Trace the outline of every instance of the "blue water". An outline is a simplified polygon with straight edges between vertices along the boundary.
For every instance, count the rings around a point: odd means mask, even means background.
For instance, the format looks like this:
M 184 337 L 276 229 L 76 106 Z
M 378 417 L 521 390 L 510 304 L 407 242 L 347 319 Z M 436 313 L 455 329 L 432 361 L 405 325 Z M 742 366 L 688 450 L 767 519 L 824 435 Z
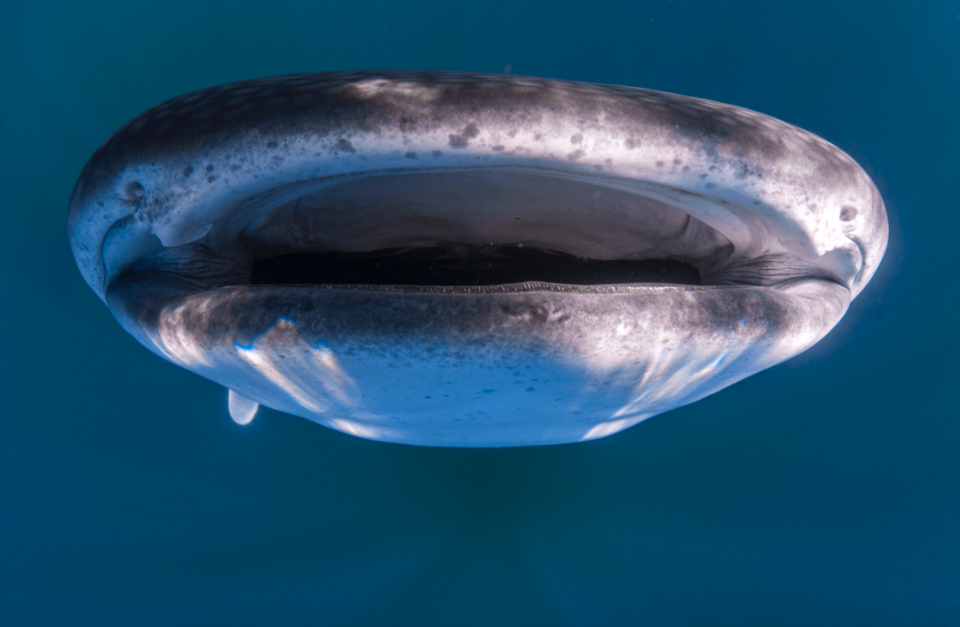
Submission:
M 0 5 L 0 187 L 4 193 L 0 238 L 3 296 L 0 302 L 0 625 L 953 625 L 960 624 L 960 339 L 955 271 L 960 230 L 960 5 L 956 2 L 571 2 L 326 2 L 307 9 L 294 2 L 5 2 Z M 368 442 L 265 409 L 248 429 L 229 421 L 224 389 L 157 358 L 128 337 L 81 279 L 65 239 L 66 201 L 87 157 L 119 126 L 148 107 L 189 90 L 241 79 L 306 71 L 389 67 L 503 72 L 638 86 L 713 99 L 764 112 L 817 133 L 854 156 L 877 181 L 891 217 L 891 243 L 883 267 L 838 327 L 813 350 L 708 398 L 597 442 L 556 447 L 494 450 L 426 449 Z

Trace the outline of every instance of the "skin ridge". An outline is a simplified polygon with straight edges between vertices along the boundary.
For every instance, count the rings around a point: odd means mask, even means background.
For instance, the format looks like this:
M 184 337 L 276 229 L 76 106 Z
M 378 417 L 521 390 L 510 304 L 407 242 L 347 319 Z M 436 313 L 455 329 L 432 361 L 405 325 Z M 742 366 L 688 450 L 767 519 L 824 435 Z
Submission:
M 710 329 L 710 334 L 736 334 L 777 335 L 798 322 L 788 299 L 771 287 L 724 287 L 688 290 L 662 290 L 639 288 L 634 291 L 591 293 L 545 289 L 546 285 L 528 284 L 517 291 L 461 291 L 456 293 L 422 290 L 408 291 L 329 286 L 233 286 L 204 291 L 169 273 L 131 273 L 111 285 L 109 300 L 114 308 L 123 311 L 134 327 L 149 336 L 157 332 L 161 315 L 178 310 L 181 330 L 212 350 L 232 344 L 248 345 L 282 318 L 292 320 L 304 338 L 314 341 L 348 338 L 371 345 L 425 341 L 446 343 L 497 342 L 514 345 L 528 341 L 530 337 L 549 337 L 566 344 L 575 344 L 579 327 L 602 327 L 614 320 L 639 319 L 638 312 L 656 303 L 658 324 L 662 329 Z M 682 296 L 695 292 L 695 302 Z

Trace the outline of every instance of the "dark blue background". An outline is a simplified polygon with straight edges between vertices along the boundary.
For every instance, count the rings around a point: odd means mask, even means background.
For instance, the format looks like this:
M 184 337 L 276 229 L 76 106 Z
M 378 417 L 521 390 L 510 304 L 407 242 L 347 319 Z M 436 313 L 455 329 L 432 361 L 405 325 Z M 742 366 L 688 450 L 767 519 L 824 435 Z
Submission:
M 0 4 L 0 266 L 2 270 L 0 389 L 0 623 L 7 625 L 551 624 L 556 625 L 943 625 L 960 623 L 960 432 L 956 271 L 960 173 L 960 2 L 702 2 L 369 2 L 336 0 L 305 8 L 294 2 L 6 2 Z M 638 86 L 713 99 L 765 112 L 821 135 L 858 159 L 882 189 L 891 218 L 891 244 L 882 268 L 839 326 L 810 352 L 697 403 L 597 442 L 556 447 L 492 450 L 429 449 L 367 442 L 270 410 L 242 429 L 226 415 L 226 390 L 157 358 L 126 335 L 80 277 L 65 239 L 66 203 L 82 166 L 98 145 L 133 115 L 172 96 L 209 85 L 275 74 L 355 68 L 417 68 L 502 72 L 509 65 L 514 73 Z

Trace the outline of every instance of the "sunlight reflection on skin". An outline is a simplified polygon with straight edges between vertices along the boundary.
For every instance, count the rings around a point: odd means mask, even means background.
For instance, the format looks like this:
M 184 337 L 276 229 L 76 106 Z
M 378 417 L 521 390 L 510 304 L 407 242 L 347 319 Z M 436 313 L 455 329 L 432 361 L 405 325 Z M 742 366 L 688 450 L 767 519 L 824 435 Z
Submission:
M 258 379 L 268 384 L 270 388 L 285 395 L 297 405 L 322 418 L 318 421 L 344 432 L 362 437 L 377 439 L 389 435 L 390 430 L 341 417 L 328 417 L 331 412 L 341 412 L 354 418 L 376 418 L 360 408 L 358 386 L 344 369 L 332 350 L 324 345 L 311 345 L 302 339 L 293 320 L 283 316 L 248 346 L 233 343 L 234 355 L 256 371 Z M 154 342 L 160 352 L 176 363 L 189 368 L 218 368 L 225 365 L 217 362 L 232 361 L 229 356 L 220 356 L 207 350 L 187 331 L 183 321 L 183 308 L 179 307 L 164 314 Z M 238 424 L 249 424 L 253 419 L 260 404 L 230 389 L 228 403 L 231 415 Z
M 304 408 L 317 413 L 325 413 L 335 403 L 352 409 L 356 404 L 356 384 L 343 369 L 329 348 L 322 346 L 316 347 L 308 344 L 301 339 L 293 321 L 282 317 L 265 333 L 259 337 L 248 347 L 235 344 L 238 354 L 261 373 L 266 379 L 285 392 Z
M 214 362 L 211 357 L 194 336 L 187 329 L 187 325 L 183 322 L 184 309 L 181 305 L 169 313 L 164 311 L 158 331 L 158 337 L 154 337 L 154 343 L 164 356 L 176 363 L 186 368 L 193 368 L 199 366 L 212 367 Z

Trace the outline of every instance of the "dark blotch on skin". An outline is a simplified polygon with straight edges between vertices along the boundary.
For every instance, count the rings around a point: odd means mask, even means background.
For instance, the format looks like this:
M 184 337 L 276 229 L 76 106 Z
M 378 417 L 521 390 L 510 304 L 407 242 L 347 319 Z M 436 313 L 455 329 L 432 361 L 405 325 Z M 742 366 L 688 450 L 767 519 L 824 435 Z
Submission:
M 418 159 L 418 157 L 417 153 L 412 151 L 409 151 L 404 154 L 405 158 L 410 159 Z
M 182 170 L 182 175 L 185 177 L 189 177 L 193 172 L 194 170 L 192 166 L 188 165 Z
M 579 133 L 576 133 L 570 137 L 570 140 L 572 144 L 581 144 L 583 140 L 583 135 Z
M 266 144 L 267 148 L 277 148 L 279 144 L 276 140 L 271 140 Z
M 337 142 L 335 146 L 335 151 L 342 152 L 355 153 L 356 150 L 349 141 L 341 137 Z
M 145 191 L 143 185 L 136 181 L 131 181 L 125 186 L 124 193 L 124 201 L 129 204 L 137 204 L 143 196 Z
M 857 210 L 852 207 L 842 207 L 840 214 L 840 220 L 844 222 L 849 222 L 855 219 L 857 215 Z
M 470 123 L 465 126 L 463 131 L 459 135 L 453 134 L 449 134 L 449 145 L 455 149 L 461 149 L 466 148 L 469 144 L 470 140 L 478 136 L 480 132 L 476 124 Z
M 205 170 L 208 174 L 213 172 L 215 168 L 214 167 L 212 164 L 207 164 L 205 168 Z
M 631 137 L 625 140 L 625 146 L 629 149 L 634 149 L 640 146 L 640 141 Z

